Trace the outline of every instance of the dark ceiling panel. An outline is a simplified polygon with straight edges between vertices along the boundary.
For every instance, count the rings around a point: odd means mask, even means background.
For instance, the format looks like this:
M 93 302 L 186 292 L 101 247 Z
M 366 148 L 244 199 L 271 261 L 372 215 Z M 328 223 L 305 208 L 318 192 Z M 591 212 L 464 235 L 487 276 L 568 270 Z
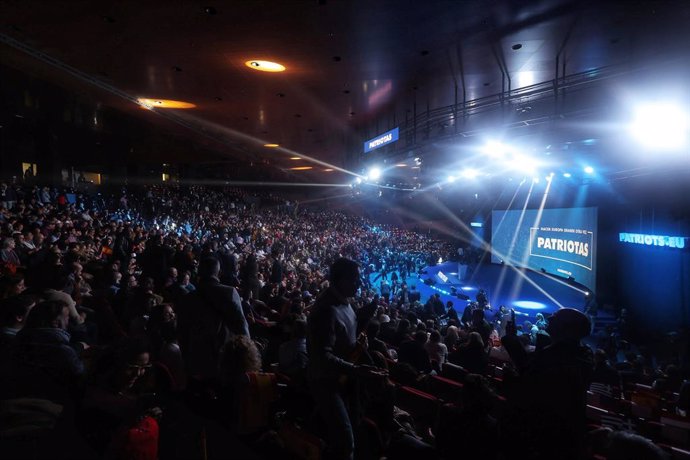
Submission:
M 457 84 L 461 100 L 490 96 L 506 88 L 506 70 L 513 89 L 555 78 L 557 58 L 568 74 L 660 53 L 680 53 L 688 35 L 689 2 L 634 1 L 500 0 L 432 1 L 392 0 L 369 2 L 333 1 L 326 2 L 254 1 L 61 1 L 18 0 L 0 2 L 1 33 L 134 97 L 177 99 L 196 103 L 196 109 L 175 114 L 183 123 L 172 122 L 89 83 L 64 74 L 58 67 L 30 58 L 17 49 L 0 45 L 0 57 L 5 63 L 64 86 L 73 91 L 89 93 L 100 103 L 125 112 L 171 133 L 242 159 L 286 157 L 297 151 L 341 166 L 365 133 L 373 134 L 403 120 L 416 104 L 418 112 L 454 103 Z M 262 57 L 283 62 L 289 70 L 281 74 L 259 74 L 243 66 L 244 60 Z M 278 142 L 292 152 L 266 151 L 263 142 Z

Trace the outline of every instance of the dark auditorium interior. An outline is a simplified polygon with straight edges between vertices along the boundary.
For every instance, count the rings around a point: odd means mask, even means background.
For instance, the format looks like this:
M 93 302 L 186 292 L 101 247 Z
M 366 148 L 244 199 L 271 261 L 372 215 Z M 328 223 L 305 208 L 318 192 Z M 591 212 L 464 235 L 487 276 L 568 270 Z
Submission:
M 213 460 L 217 459 L 362 460 L 557 460 L 690 459 L 690 0 L 0 0 L 0 458 L 10 460 Z

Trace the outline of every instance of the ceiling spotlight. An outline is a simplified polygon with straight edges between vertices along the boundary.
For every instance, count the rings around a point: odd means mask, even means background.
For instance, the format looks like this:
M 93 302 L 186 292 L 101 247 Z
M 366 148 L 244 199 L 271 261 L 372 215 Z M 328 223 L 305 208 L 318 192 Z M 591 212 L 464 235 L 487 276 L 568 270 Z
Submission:
M 289 169 L 295 171 L 299 171 L 310 170 L 314 168 L 311 166 L 302 166 L 300 167 L 294 167 Z
M 279 144 L 273 143 L 268 143 L 263 145 L 265 146 L 263 147 L 271 148 L 275 148 L 279 147 Z
M 375 181 L 379 179 L 380 179 L 382 173 L 380 168 L 376 167 L 372 167 L 369 171 L 368 176 L 367 176 L 369 180 Z
M 667 103 L 659 103 L 640 107 L 636 110 L 634 118 L 629 128 L 631 134 L 642 146 L 659 150 L 675 150 L 680 149 L 686 145 L 690 136 L 690 118 L 686 112 L 675 104 Z
M 563 177 L 568 178 L 570 178 L 572 176 L 571 173 L 565 172 L 567 173 L 563 173 Z
M 499 158 L 503 157 L 512 150 L 510 147 L 500 142 L 494 141 L 490 141 L 486 143 L 483 149 L 484 153 L 488 156 L 495 158 Z
M 250 60 L 245 62 L 246 66 L 254 70 L 266 72 L 282 72 L 286 70 L 286 67 L 278 63 L 262 60 Z
M 583 168 L 583 169 L 586 174 L 593 174 L 594 172 L 594 168 L 590 166 L 587 166 Z
M 147 109 L 159 108 L 164 109 L 185 109 L 194 108 L 197 106 L 192 103 L 181 101 L 160 99 L 140 98 L 136 100 L 140 106 Z

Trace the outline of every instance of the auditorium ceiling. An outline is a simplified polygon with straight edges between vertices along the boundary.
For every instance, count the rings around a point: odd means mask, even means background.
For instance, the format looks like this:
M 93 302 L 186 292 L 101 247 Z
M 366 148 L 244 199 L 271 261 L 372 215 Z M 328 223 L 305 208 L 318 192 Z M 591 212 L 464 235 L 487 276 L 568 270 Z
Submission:
M 311 166 L 309 173 L 325 177 L 355 163 L 361 152 L 361 142 L 404 121 L 412 113 L 447 106 L 461 99 L 472 100 L 505 92 L 508 78 L 512 89 L 602 67 L 684 52 L 690 23 L 690 2 L 656 1 L 481 0 L 427 1 L 395 0 L 356 1 L 334 0 L 197 1 L 187 0 L 142 1 L 124 0 L 74 1 L 3 0 L 0 4 L 0 60 L 6 65 L 54 83 L 135 118 L 167 136 L 197 143 L 232 161 L 265 161 L 282 169 Z M 192 108 L 150 110 L 135 102 L 139 99 L 172 100 L 193 104 Z M 284 64 L 285 72 L 258 72 L 244 63 L 258 58 Z M 320 162 L 289 159 L 305 155 Z M 278 148 L 263 147 L 267 144 L 280 144 Z

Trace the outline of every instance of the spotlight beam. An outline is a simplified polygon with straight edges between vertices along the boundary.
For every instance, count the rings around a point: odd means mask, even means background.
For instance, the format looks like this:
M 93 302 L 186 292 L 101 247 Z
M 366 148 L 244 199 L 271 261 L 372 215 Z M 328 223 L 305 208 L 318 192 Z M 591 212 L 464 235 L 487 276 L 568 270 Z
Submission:
M 463 222 L 442 203 L 428 199 L 429 204 L 435 207 L 445 214 L 453 221 L 467 232 L 473 235 L 473 237 L 482 242 L 482 247 L 487 251 L 498 256 L 500 258 L 504 260 L 507 258 L 504 255 L 492 248 L 490 244 L 479 238 L 477 234 Z M 556 305 L 560 308 L 564 306 L 534 281 L 529 278 L 525 273 L 516 267 L 509 265 L 508 267 L 514 271 L 518 276 L 522 278 Z

